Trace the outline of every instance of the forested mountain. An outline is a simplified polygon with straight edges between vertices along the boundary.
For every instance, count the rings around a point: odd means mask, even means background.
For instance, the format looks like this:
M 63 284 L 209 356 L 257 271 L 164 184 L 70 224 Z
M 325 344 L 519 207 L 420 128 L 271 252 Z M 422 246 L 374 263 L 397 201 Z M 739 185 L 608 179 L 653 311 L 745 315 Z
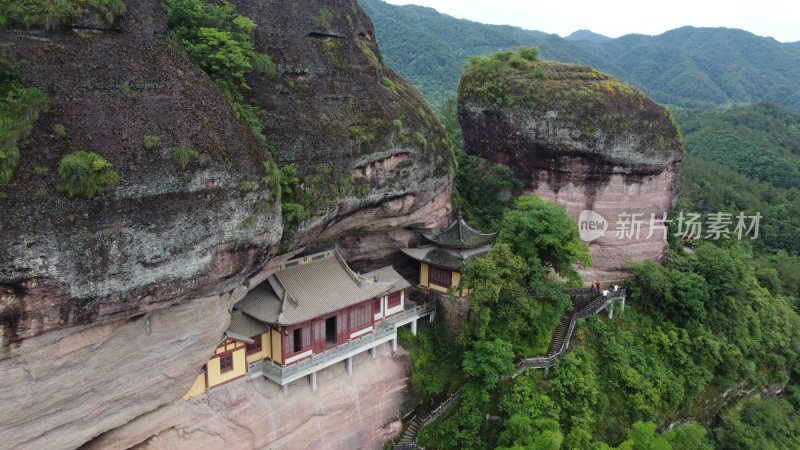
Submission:
M 797 42 L 793 42 L 787 43 L 787 44 L 794 47 L 800 48 L 800 41 L 795 41 Z
M 612 38 L 596 33 L 592 32 L 591 30 L 582 29 L 576 31 L 565 37 L 566 40 L 573 41 L 579 41 L 602 42 L 606 42 L 612 39 Z
M 426 98 L 436 106 L 454 93 L 465 61 L 471 56 L 524 45 L 539 47 L 543 58 L 590 65 L 624 80 L 641 89 L 660 103 L 692 108 L 700 108 L 760 101 L 770 101 L 800 112 L 800 49 L 737 29 L 682 27 L 657 36 L 629 35 L 601 42 L 570 40 L 554 35 L 507 26 L 487 25 L 454 18 L 427 7 L 390 5 L 380 0 L 359 0 L 363 7 L 373 19 L 387 63 L 418 86 Z
M 679 112 L 678 117 L 684 135 L 686 148 L 689 154 L 717 163 L 735 170 L 751 178 L 767 182 L 779 188 L 800 188 L 800 115 L 768 103 L 751 104 L 722 111 L 716 110 Z

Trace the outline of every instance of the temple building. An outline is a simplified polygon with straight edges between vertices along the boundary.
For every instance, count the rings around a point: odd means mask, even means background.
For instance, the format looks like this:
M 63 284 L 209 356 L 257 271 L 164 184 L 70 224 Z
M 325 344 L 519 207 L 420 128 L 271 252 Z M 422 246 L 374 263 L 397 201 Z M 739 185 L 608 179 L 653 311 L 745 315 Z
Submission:
M 283 386 L 285 392 L 290 382 L 310 375 L 312 388 L 316 390 L 316 371 L 345 360 L 348 375 L 352 373 L 352 355 L 373 349 L 378 345 L 391 341 L 395 350 L 397 343 L 397 327 L 410 323 L 416 333 L 416 320 L 426 315 L 433 319 L 433 306 L 428 304 L 418 305 L 408 299 L 409 283 L 390 266 L 365 274 L 353 272 L 334 249 L 287 262 L 264 282 L 253 289 L 233 308 L 230 324 L 222 340 L 185 398 L 202 394 L 207 389 L 241 378 L 263 376 Z
M 456 220 L 444 230 L 435 234 L 423 234 L 424 238 L 430 243 L 416 248 L 405 248 L 401 249 L 406 255 L 420 262 L 420 268 L 419 285 L 430 290 L 445 293 L 453 286 L 457 286 L 460 282 L 460 275 L 467 262 L 488 252 L 491 244 L 496 237 L 497 233 L 486 234 L 478 231 L 468 225 L 459 214 Z M 467 293 L 461 293 L 462 297 Z

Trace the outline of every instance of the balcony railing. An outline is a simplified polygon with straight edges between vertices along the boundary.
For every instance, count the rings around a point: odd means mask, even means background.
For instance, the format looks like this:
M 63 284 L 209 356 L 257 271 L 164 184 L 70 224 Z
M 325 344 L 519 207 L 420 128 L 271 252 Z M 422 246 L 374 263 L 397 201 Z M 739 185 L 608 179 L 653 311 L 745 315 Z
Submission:
M 376 323 L 372 332 L 351 340 L 332 349 L 311 356 L 294 364 L 284 367 L 267 360 L 260 361 L 250 364 L 248 371 L 251 377 L 264 376 L 282 385 L 342 361 L 350 357 L 372 348 L 382 343 L 395 339 L 397 327 L 433 313 L 435 306 L 431 303 L 418 304 L 407 300 L 404 311 L 387 317 Z

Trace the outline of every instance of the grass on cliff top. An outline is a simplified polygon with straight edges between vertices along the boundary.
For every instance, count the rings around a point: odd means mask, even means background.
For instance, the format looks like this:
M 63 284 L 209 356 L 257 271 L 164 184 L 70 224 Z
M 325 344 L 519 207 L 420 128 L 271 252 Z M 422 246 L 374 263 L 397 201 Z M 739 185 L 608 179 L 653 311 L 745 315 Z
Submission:
M 124 0 L 4 0 L 0 5 L 0 29 L 14 23 L 21 24 L 26 27 L 43 27 L 47 29 L 52 29 L 64 24 L 68 18 L 81 14 L 88 7 L 93 9 L 100 13 L 110 25 L 116 18 L 125 14 L 127 9 Z
M 663 108 L 632 87 L 590 67 L 539 60 L 535 49 L 523 48 L 516 51 L 502 51 L 486 57 L 474 57 L 466 64 L 459 90 L 459 103 L 514 109 L 522 109 L 534 115 L 543 115 L 550 111 L 558 111 L 558 118 L 581 131 L 579 139 L 591 142 L 603 136 L 609 139 L 622 138 L 629 134 L 645 136 L 639 151 L 646 156 L 668 155 L 675 151 L 682 151 L 678 128 L 668 109 Z
M 591 67 L 539 60 L 537 48 L 522 48 L 515 51 L 510 50 L 498 52 L 486 57 L 481 56 L 473 57 L 466 63 L 461 84 L 461 97 L 472 102 L 510 108 L 520 104 L 527 104 L 551 99 L 560 93 L 572 93 L 576 91 L 586 95 L 605 92 L 645 97 L 634 89 L 608 75 L 599 72 Z

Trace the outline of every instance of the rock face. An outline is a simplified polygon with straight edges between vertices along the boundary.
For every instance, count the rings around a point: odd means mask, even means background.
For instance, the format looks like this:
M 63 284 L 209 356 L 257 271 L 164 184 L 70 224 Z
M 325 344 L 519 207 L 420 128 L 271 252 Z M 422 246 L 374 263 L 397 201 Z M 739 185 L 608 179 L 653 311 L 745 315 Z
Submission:
M 209 79 L 169 37 L 163 7 L 158 0 L 127 2 L 128 12 L 111 26 L 92 14 L 56 30 L 0 29 L 2 50 L 17 61 L 27 83 L 46 91 L 51 105 L 21 148 L 21 160 L 12 183 L 0 191 L 0 396 L 9 412 L 0 418 L 0 442 L 11 448 L 74 448 L 132 421 L 145 429 L 143 440 L 164 430 L 162 423 L 176 422 L 185 411 L 177 405 L 229 325 L 228 309 L 246 292 L 245 281 L 256 272 L 262 280 L 280 249 L 291 254 L 306 246 L 341 242 L 346 256 L 367 265 L 392 258 L 397 244 L 414 238 L 413 230 L 440 224 L 448 215 L 452 160 L 441 126 L 413 88 L 382 64 L 370 21 L 353 0 L 232 2 L 258 25 L 255 47 L 271 55 L 278 66 L 277 76 L 249 76 L 248 101 L 267 110 L 262 119 L 278 164 L 296 163 L 306 188 L 320 201 L 309 207 L 309 221 L 283 234 L 280 199 L 260 182 L 271 153 L 236 118 L 228 102 Z M 62 156 L 76 150 L 96 151 L 115 167 L 122 181 L 112 192 L 92 199 L 68 199 L 56 190 L 56 169 Z M 223 409 L 237 407 L 219 400 L 198 413 L 222 440 L 235 446 L 236 423 L 222 421 Z M 315 423 L 320 433 L 337 431 L 347 444 L 369 437 L 375 423 L 366 419 L 356 435 L 338 429 L 334 420 Z M 171 156 L 177 146 L 193 148 L 205 157 L 206 163 L 182 172 Z M 235 403 L 257 420 L 276 408 L 241 395 Z M 378 402 L 367 414 L 381 419 L 397 412 L 391 402 Z M 159 136 L 158 146 L 148 150 L 143 144 L 145 135 Z
M 350 260 L 385 263 L 399 261 L 398 245 L 406 245 L 414 233 L 397 232 L 405 228 L 427 228 L 447 222 L 453 159 L 442 127 L 416 90 L 384 64 L 371 21 L 354 0 L 317 1 L 311 0 L 277 0 L 268 2 L 232 1 L 241 13 L 253 19 L 257 25 L 256 49 L 270 54 L 279 67 L 279 79 L 251 76 L 248 81 L 253 88 L 247 95 L 249 101 L 265 108 L 265 132 L 275 149 L 280 164 L 295 163 L 303 179 L 303 188 L 320 200 L 305 204 L 311 218 L 296 230 L 289 230 L 285 246 L 326 245 L 337 239 Z
M 87 446 L 87 450 L 115 448 L 160 449 L 246 449 L 265 448 L 295 450 L 328 448 L 333 449 L 383 449 L 384 443 L 399 433 L 401 404 L 406 400 L 408 353 L 401 349 L 393 355 L 389 343 L 380 346 L 374 361 L 367 352 L 354 357 L 353 376 L 348 378 L 342 362 L 318 373 L 318 391 L 312 392 L 307 379 L 292 383 L 286 398 L 280 387 L 263 379 L 229 384 L 213 390 L 206 395 L 187 402 L 181 400 L 101 436 Z
M 659 219 L 672 208 L 674 194 L 672 184 L 682 159 L 682 147 L 679 134 L 667 111 L 640 93 L 608 76 L 587 67 L 518 59 L 514 63 L 487 68 L 487 61 L 469 66 L 462 80 L 459 93 L 459 116 L 464 132 L 466 152 L 511 167 L 525 183 L 527 191 L 565 206 L 569 214 L 577 220 L 583 211 L 595 211 L 607 221 L 607 232 L 590 243 L 593 269 L 582 274 L 587 278 L 616 279 L 630 260 L 660 259 L 666 245 L 663 232 L 656 230 L 648 240 L 651 214 Z M 638 235 L 618 239 L 617 230 L 629 231 L 635 220 L 620 214 L 637 214 L 635 221 L 643 221 Z M 587 223 L 579 223 L 586 232 Z

